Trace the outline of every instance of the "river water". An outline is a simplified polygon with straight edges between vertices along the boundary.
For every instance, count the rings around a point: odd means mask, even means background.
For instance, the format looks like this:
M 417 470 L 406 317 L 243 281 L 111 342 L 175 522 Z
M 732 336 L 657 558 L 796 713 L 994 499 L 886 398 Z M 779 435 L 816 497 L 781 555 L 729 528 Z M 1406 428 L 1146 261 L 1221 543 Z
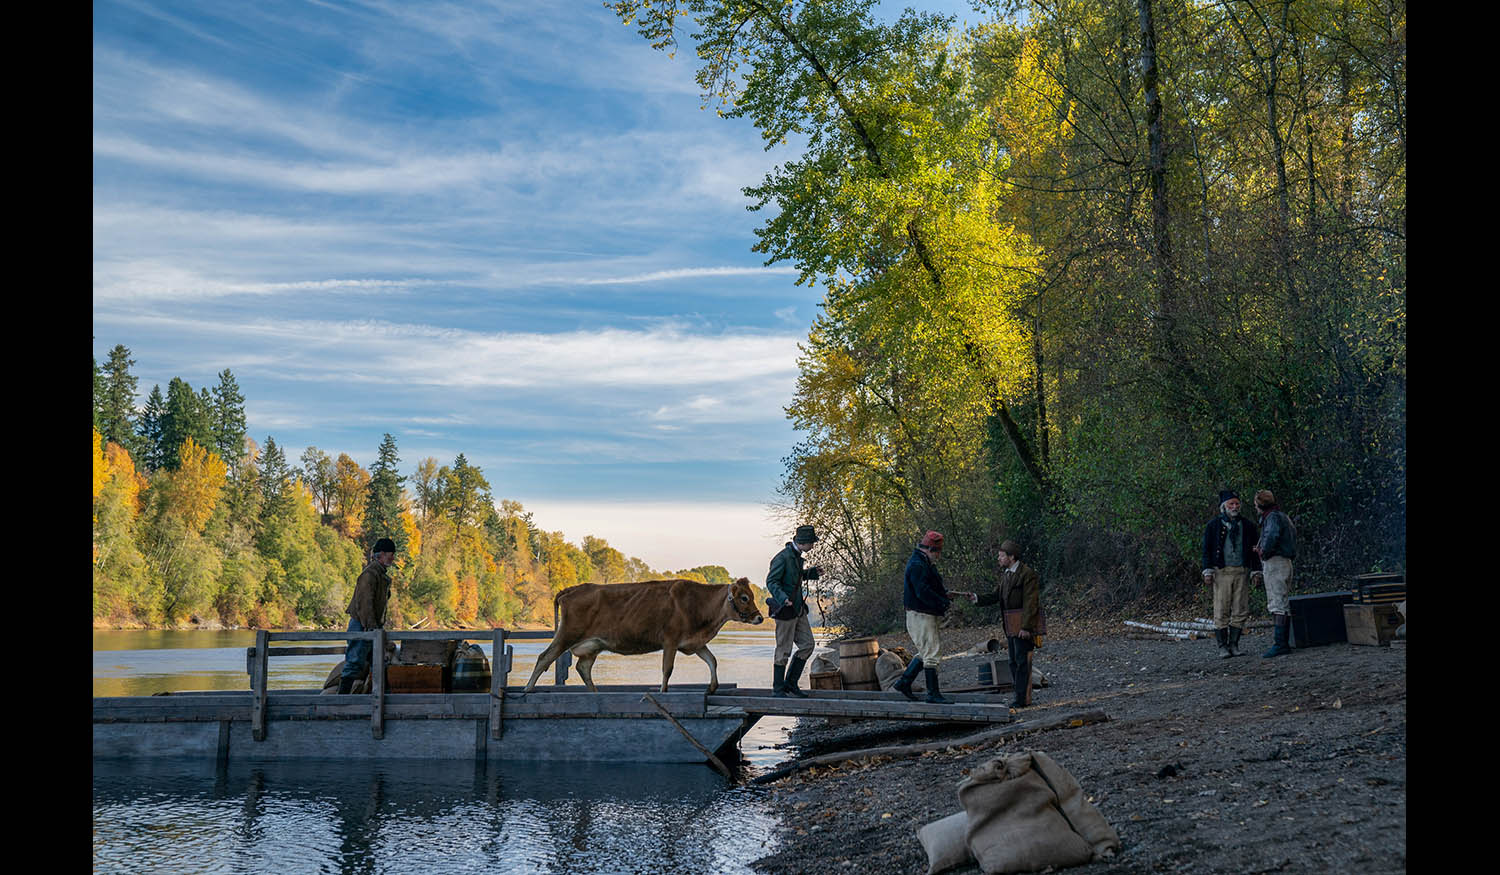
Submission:
M 706 765 L 419 762 L 303 761 L 218 767 L 211 761 L 96 761 L 93 765 L 93 851 L 95 872 L 597 872 L 744 873 L 752 860 L 777 850 L 772 833 L 778 817 L 761 788 L 731 784 Z M 131 632 L 94 632 L 94 696 L 146 695 L 165 690 L 248 689 L 244 649 L 254 644 L 253 631 Z M 728 631 L 712 641 L 721 683 L 769 687 L 774 637 L 771 631 Z M 779 748 L 795 718 L 763 717 L 741 742 L 749 775 L 766 770 L 794 753 Z M 271 689 L 319 688 L 339 656 L 307 656 L 270 659 Z M 627 656 L 605 653 L 596 662 L 593 679 L 600 684 L 660 682 L 660 655 Z M 511 682 L 524 683 L 546 641 L 515 641 Z M 678 655 L 673 683 L 707 683 L 708 667 L 698 658 Z

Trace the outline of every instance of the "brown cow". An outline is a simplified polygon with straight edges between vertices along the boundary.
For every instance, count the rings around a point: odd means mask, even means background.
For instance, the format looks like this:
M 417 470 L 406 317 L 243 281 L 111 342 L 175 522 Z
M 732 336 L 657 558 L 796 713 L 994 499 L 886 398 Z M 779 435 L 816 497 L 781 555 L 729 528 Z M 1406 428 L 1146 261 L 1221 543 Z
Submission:
M 581 584 L 559 592 L 554 598 L 556 632 L 550 644 L 539 657 L 525 691 L 532 692 L 538 677 L 567 649 L 577 658 L 577 669 L 590 691 L 598 692 L 590 673 L 597 655 L 604 650 L 629 655 L 663 651 L 661 692 L 666 692 L 677 652 L 698 655 L 711 669 L 710 694 L 718 688 L 717 662 L 706 645 L 730 619 L 757 624 L 764 622 L 747 578 L 741 578 L 728 585 L 712 585 L 681 579 L 615 584 Z

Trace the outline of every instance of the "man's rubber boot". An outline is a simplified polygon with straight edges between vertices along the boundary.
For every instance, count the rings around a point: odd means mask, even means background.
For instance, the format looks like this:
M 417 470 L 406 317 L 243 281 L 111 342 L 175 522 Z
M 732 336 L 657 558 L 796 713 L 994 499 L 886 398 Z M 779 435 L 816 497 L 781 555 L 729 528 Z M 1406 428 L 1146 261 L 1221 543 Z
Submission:
M 773 675 L 773 695 L 776 697 L 786 697 L 785 687 L 784 683 L 785 679 L 786 667 L 784 664 L 775 664 Z
M 1229 649 L 1228 644 L 1228 628 L 1219 628 L 1215 630 L 1215 638 L 1218 645 L 1218 651 L 1221 658 L 1229 658 L 1233 655 Z
M 348 677 L 341 677 L 339 685 L 338 694 L 342 695 L 351 693 L 353 683 L 353 679 Z
M 1274 614 L 1274 628 L 1273 633 L 1274 639 L 1272 647 L 1263 653 L 1263 658 L 1269 658 L 1291 653 L 1291 649 L 1288 645 L 1289 629 L 1289 616 L 1285 614 Z
M 1231 656 L 1237 656 L 1242 655 L 1238 648 L 1242 632 L 1242 628 L 1232 625 L 1228 627 L 1228 645 Z
M 793 656 L 785 672 L 783 691 L 788 695 L 800 698 L 807 698 L 807 694 L 798 688 L 797 682 L 806 664 L 806 658 Z
M 911 684 L 922 670 L 924 661 L 919 657 L 911 659 L 902 675 L 893 686 L 895 690 L 909 700 L 918 701 L 912 693 Z
M 927 689 L 926 702 L 937 704 L 952 704 L 952 701 L 942 697 L 938 680 L 938 670 L 934 668 L 924 667 L 924 675 Z

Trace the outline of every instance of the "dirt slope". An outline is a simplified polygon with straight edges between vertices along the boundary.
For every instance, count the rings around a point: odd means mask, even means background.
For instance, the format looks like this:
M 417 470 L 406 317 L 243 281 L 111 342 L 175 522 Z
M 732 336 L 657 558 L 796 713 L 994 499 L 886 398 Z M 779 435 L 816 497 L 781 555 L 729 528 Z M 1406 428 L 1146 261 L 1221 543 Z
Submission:
M 782 850 L 753 864 L 759 872 L 920 873 L 927 867 L 916 829 L 960 809 L 955 788 L 968 770 L 1002 753 L 1043 749 L 1072 773 L 1118 832 L 1123 846 L 1118 858 L 1078 868 L 1079 873 L 1137 873 L 1183 870 L 1242 873 L 1287 872 L 1351 873 L 1406 871 L 1406 645 L 1369 647 L 1341 644 L 1305 649 L 1273 660 L 1259 657 L 1272 638 L 1268 629 L 1245 635 L 1240 658 L 1220 660 L 1213 642 L 1130 641 L 1115 629 L 1070 629 L 1051 636 L 1035 660 L 1052 685 L 1034 693 L 1034 706 L 1018 713 L 1019 720 L 1102 708 L 1111 722 L 1035 735 L 1002 747 L 948 751 L 881 762 L 861 761 L 789 777 L 770 785 L 780 808 L 792 813 L 781 830 Z M 914 728 L 892 721 L 870 721 L 838 727 L 807 719 L 788 742 L 801 756 L 883 744 L 962 737 L 975 727 Z M 944 630 L 944 652 L 956 652 L 990 636 L 991 630 Z M 974 682 L 946 671 L 941 682 L 948 689 Z M 892 635 L 881 643 L 910 646 L 904 636 Z M 1170 764 L 1177 775 L 1157 777 Z

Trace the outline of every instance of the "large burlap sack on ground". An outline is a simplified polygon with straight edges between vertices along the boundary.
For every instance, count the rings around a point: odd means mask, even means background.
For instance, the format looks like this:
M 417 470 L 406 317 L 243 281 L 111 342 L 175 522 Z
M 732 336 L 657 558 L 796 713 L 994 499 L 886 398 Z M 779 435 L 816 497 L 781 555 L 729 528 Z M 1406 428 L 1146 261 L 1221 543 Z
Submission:
M 881 650 L 875 664 L 878 683 L 881 690 L 891 690 L 896 682 L 900 679 L 908 664 L 909 660 L 905 659 L 902 652 L 895 649 Z
M 1086 798 L 1074 777 L 1043 752 L 1035 751 L 995 759 L 976 769 L 959 785 L 958 794 L 966 815 L 966 844 L 984 873 L 1031 872 L 1047 868 L 1074 866 L 1111 856 L 1120 847 L 1117 833 Z

